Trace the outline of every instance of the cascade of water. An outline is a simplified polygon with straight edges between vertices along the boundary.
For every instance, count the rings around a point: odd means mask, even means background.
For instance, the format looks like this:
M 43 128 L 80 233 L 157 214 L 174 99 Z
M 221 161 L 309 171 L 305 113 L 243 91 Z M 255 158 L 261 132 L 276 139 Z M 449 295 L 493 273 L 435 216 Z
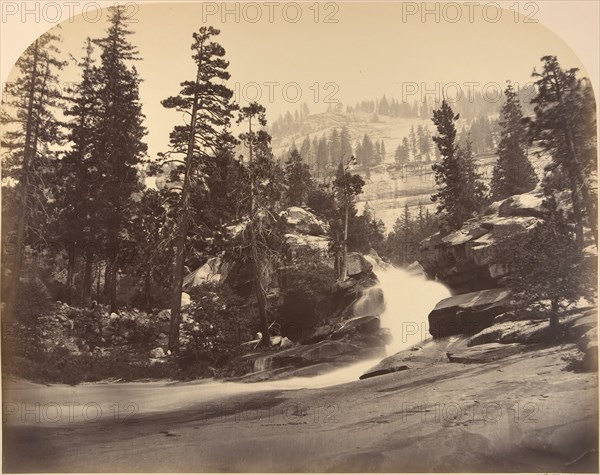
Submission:
M 428 315 L 439 301 L 451 295 L 448 289 L 441 283 L 425 279 L 421 276 L 413 275 L 402 269 L 396 268 L 390 266 L 385 268 L 380 265 L 373 259 L 368 257 L 369 261 L 373 264 L 373 272 L 377 275 L 385 301 L 385 310 L 381 315 L 381 326 L 390 329 L 394 339 L 388 347 L 388 354 L 392 354 L 415 345 L 430 337 L 428 329 Z

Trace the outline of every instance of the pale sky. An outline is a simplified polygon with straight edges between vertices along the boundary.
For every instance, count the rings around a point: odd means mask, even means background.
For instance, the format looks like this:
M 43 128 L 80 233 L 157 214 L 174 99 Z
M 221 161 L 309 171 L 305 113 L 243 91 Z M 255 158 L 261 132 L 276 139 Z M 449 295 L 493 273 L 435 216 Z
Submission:
M 231 75 L 230 86 L 243 104 L 261 94 L 259 101 L 267 108 L 269 122 L 287 110 L 294 111 L 304 101 L 313 113 L 326 110 L 326 99 L 339 101 L 346 105 L 383 96 L 420 100 L 423 94 L 453 91 L 453 82 L 492 95 L 509 79 L 520 84 L 529 82 L 532 68 L 540 65 L 539 58 L 547 54 L 557 55 L 562 66 L 585 69 L 569 46 L 541 23 L 528 23 L 512 10 L 498 10 L 483 2 L 470 10 L 464 3 L 454 3 L 460 10 L 448 4 L 400 3 L 267 3 L 228 4 L 229 12 L 223 19 L 223 3 L 185 3 L 131 4 L 133 34 L 130 39 L 138 48 L 143 60 L 135 64 L 143 81 L 141 92 L 150 156 L 166 149 L 170 130 L 179 120 L 177 113 L 163 109 L 159 101 L 178 92 L 180 81 L 194 78 L 194 66 L 190 54 L 191 34 L 201 26 L 212 25 L 222 30 L 218 40 L 226 49 Z M 86 21 L 83 15 L 62 23 L 63 53 L 81 57 L 86 36 L 96 38 L 104 35 L 105 13 L 98 22 Z M 69 67 L 63 74 L 63 82 L 76 82 L 78 71 Z M 521 7 L 521 12 L 536 20 L 536 12 Z M 89 9 L 88 21 L 98 14 Z

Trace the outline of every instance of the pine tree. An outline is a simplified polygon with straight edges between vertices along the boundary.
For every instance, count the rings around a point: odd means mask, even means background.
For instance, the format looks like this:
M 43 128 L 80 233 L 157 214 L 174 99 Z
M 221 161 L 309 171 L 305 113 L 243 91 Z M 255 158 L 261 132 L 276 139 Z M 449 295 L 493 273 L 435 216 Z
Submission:
M 179 351 L 179 330 L 181 310 L 181 297 L 186 255 L 186 244 L 191 221 L 192 209 L 191 202 L 194 193 L 203 193 L 206 189 L 206 163 L 214 160 L 215 144 L 223 145 L 234 141 L 229 132 L 233 108 L 231 102 L 233 92 L 221 83 L 230 77 L 223 47 L 211 39 L 221 32 L 211 27 L 201 27 L 198 32 L 193 34 L 192 56 L 196 66 L 196 74 L 194 80 L 183 81 L 179 95 L 170 97 L 162 101 L 162 105 L 167 108 L 173 108 L 188 115 L 189 124 L 175 126 L 170 136 L 171 150 L 162 156 L 162 165 L 177 163 L 173 177 L 181 180 L 179 197 L 175 206 L 176 211 L 175 264 L 173 268 L 173 281 L 169 343 L 169 349 L 173 352 Z
M 342 150 L 341 137 L 339 132 L 334 128 L 330 135 L 329 142 L 328 153 L 329 151 L 329 162 L 334 168 L 341 159 L 342 155 Z
M 576 77 L 577 69 L 562 70 L 555 56 L 545 56 L 541 58 L 544 63 L 542 73 L 532 73 L 537 78 L 536 85 L 537 94 L 530 102 L 535 105 L 535 119 L 532 125 L 532 137 L 552 158 L 552 169 L 559 167 L 564 170 L 568 183 L 576 226 L 576 238 L 579 246 L 583 246 L 583 236 L 584 214 L 597 244 L 597 197 L 589 177 L 596 168 L 597 146 L 595 104 L 590 86 Z
M 290 155 L 285 168 L 285 173 L 287 185 L 287 201 L 290 206 L 301 206 L 306 203 L 306 199 L 313 185 L 312 179 L 308 165 L 304 163 L 302 156 L 295 149 Z
M 363 162 L 365 166 L 369 167 L 373 165 L 375 160 L 375 147 L 370 137 L 366 134 L 363 135 L 362 145 L 361 149 L 363 157 Z
M 349 133 L 348 128 L 344 126 L 341 130 L 340 136 L 341 146 L 341 152 L 342 156 L 349 157 L 353 155 L 352 147 Z
M 351 213 L 355 210 L 354 202 L 356 196 L 360 194 L 365 183 L 359 175 L 349 173 L 348 169 L 352 162 L 347 162 L 346 164 L 340 163 L 337 172 L 333 185 L 334 193 L 337 207 L 338 221 L 342 226 L 332 226 L 335 238 L 333 244 L 336 251 L 336 257 L 339 280 L 344 281 L 347 277 L 348 228 Z M 337 234 L 335 231 L 336 227 L 338 230 Z
M 4 202 L 9 204 L 9 210 L 3 212 L 4 217 L 2 229 L 4 243 L 14 243 L 14 260 L 11 266 L 10 285 L 5 312 L 8 318 L 16 318 L 15 311 L 20 292 L 20 282 L 23 272 L 23 262 L 24 246 L 28 239 L 34 236 L 42 237 L 47 220 L 48 188 L 46 180 L 54 167 L 53 156 L 49 147 L 61 142 L 62 138 L 53 110 L 61 103 L 56 72 L 66 65 L 57 59 L 59 51 L 55 44 L 61 39 L 57 35 L 46 33 L 34 41 L 19 58 L 16 64 L 18 75 L 17 80 L 6 85 L 7 104 L 2 117 L 2 124 L 7 126 L 3 133 L 2 147 L 7 152 L 2 164 L 3 179 L 10 179 L 3 186 L 2 193 Z
M 441 215 L 443 227 L 451 230 L 457 229 L 482 206 L 484 186 L 476 172 L 469 140 L 466 148 L 462 149 L 456 145 L 456 129 L 454 124 L 460 116 L 455 115 L 448 103 L 444 100 L 439 109 L 434 111 L 433 121 L 437 128 L 438 135 L 433 137 L 442 157 L 442 161 L 432 165 L 438 190 L 430 199 L 438 204 L 437 213 Z
M 409 161 L 410 148 L 409 147 L 408 138 L 404 137 L 401 144 L 397 148 L 395 154 L 395 160 L 396 164 L 401 166 L 407 164 Z
M 73 145 L 60 162 L 60 173 L 62 190 L 56 203 L 58 210 L 57 228 L 55 234 L 58 240 L 68 243 L 68 261 L 66 285 L 67 289 L 66 300 L 71 303 L 74 272 L 78 250 L 84 257 L 84 270 L 82 288 L 83 292 L 82 299 L 84 305 L 90 306 L 93 276 L 92 274 L 95 255 L 102 246 L 102 231 L 98 227 L 102 207 L 98 195 L 101 178 L 98 172 L 102 168 L 98 161 L 98 155 L 95 151 L 95 136 L 100 119 L 98 72 L 94 64 L 92 42 L 88 37 L 85 48 L 85 55 L 78 65 L 81 70 L 81 81 L 75 89 L 69 91 L 69 106 L 65 111 L 65 115 L 73 119 L 66 125 L 69 130 L 68 138 Z
M 500 125 L 501 129 L 501 137 L 498 147 L 498 160 L 493 170 L 491 185 L 492 200 L 500 200 L 516 194 L 524 193 L 531 190 L 535 187 L 537 180 L 534 169 L 527 157 L 528 138 L 526 126 L 524 128 L 522 109 L 517 95 L 509 81 L 504 93 L 507 101 L 502 105 Z
M 511 268 L 511 283 L 516 295 L 523 304 L 550 301 L 550 328 L 555 337 L 558 333 L 560 307 L 575 302 L 580 296 L 591 297 L 595 289 L 594 269 L 585 269 L 582 249 L 577 245 L 573 227 L 559 207 L 555 197 L 555 190 L 545 190 L 546 195 L 543 205 L 545 219 L 538 224 L 528 239 L 520 246 L 516 248 Z
M 430 151 L 431 145 L 430 140 L 429 131 L 425 128 L 419 124 L 417 131 L 418 142 L 418 146 L 421 158 L 425 160 L 425 161 L 429 161 Z
M 270 275 L 276 267 L 284 243 L 282 223 L 278 221 L 279 215 L 277 208 L 283 194 L 283 173 L 274 162 L 270 145 L 271 137 L 263 130 L 255 131 L 253 126 L 266 126 L 265 108 L 255 102 L 241 109 L 238 121 L 248 123 L 248 132 L 241 135 L 240 138 L 247 148 L 249 153 L 250 197 L 250 213 L 248 225 L 245 230 L 248 234 L 250 255 L 249 259 L 252 265 L 253 285 L 258 307 L 263 346 L 270 347 L 271 343 L 269 332 L 267 290 L 270 280 Z
M 417 137 L 415 132 L 414 125 L 412 125 L 409 134 L 409 139 L 413 160 L 417 161 L 418 159 L 418 150 L 419 152 Z
M 101 170 L 102 181 L 99 185 L 96 196 L 103 207 L 103 211 L 99 218 L 99 228 L 105 230 L 105 251 L 107 259 L 106 288 L 112 312 L 117 310 L 117 275 L 121 264 L 119 250 L 128 221 L 131 217 L 133 195 L 142 189 L 138 174 L 138 165 L 142 163 L 148 146 L 142 141 L 146 131 L 142 124 L 144 118 L 139 97 L 139 87 L 140 81 L 135 67 L 129 67 L 127 63 L 139 59 L 137 50 L 127 39 L 132 33 L 126 26 L 125 6 L 110 8 L 109 26 L 106 37 L 95 41 L 101 51 L 101 60 L 98 72 L 98 113 L 99 117 L 94 145 L 94 153 Z

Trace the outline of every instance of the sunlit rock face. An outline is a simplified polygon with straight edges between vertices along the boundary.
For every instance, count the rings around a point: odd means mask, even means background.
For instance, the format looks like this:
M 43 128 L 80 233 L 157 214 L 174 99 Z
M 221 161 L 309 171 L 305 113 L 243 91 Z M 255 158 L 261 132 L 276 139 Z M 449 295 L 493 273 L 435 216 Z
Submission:
M 542 212 L 542 197 L 536 191 L 524 194 L 512 196 L 502 201 L 493 203 L 483 215 L 467 221 L 459 230 L 444 235 L 437 233 L 421 242 L 419 262 L 428 276 L 444 283 L 455 293 L 462 293 L 495 288 L 503 286 L 510 269 L 508 265 L 516 249 L 520 247 L 523 239 L 532 231 L 541 218 Z

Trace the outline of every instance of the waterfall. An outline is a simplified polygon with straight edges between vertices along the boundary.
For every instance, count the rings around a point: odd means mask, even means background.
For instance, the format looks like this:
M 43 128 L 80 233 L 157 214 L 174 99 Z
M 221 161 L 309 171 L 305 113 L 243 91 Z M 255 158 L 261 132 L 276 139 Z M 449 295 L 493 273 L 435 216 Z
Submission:
M 429 280 L 422 276 L 413 275 L 402 269 L 382 266 L 369 256 L 365 256 L 373 265 L 373 271 L 380 282 L 379 287 L 383 292 L 385 303 L 385 309 L 381 316 L 381 326 L 390 329 L 394 339 L 387 349 L 390 355 L 415 345 L 424 340 L 429 338 L 428 315 L 439 301 L 451 295 L 448 289 L 441 283 Z

